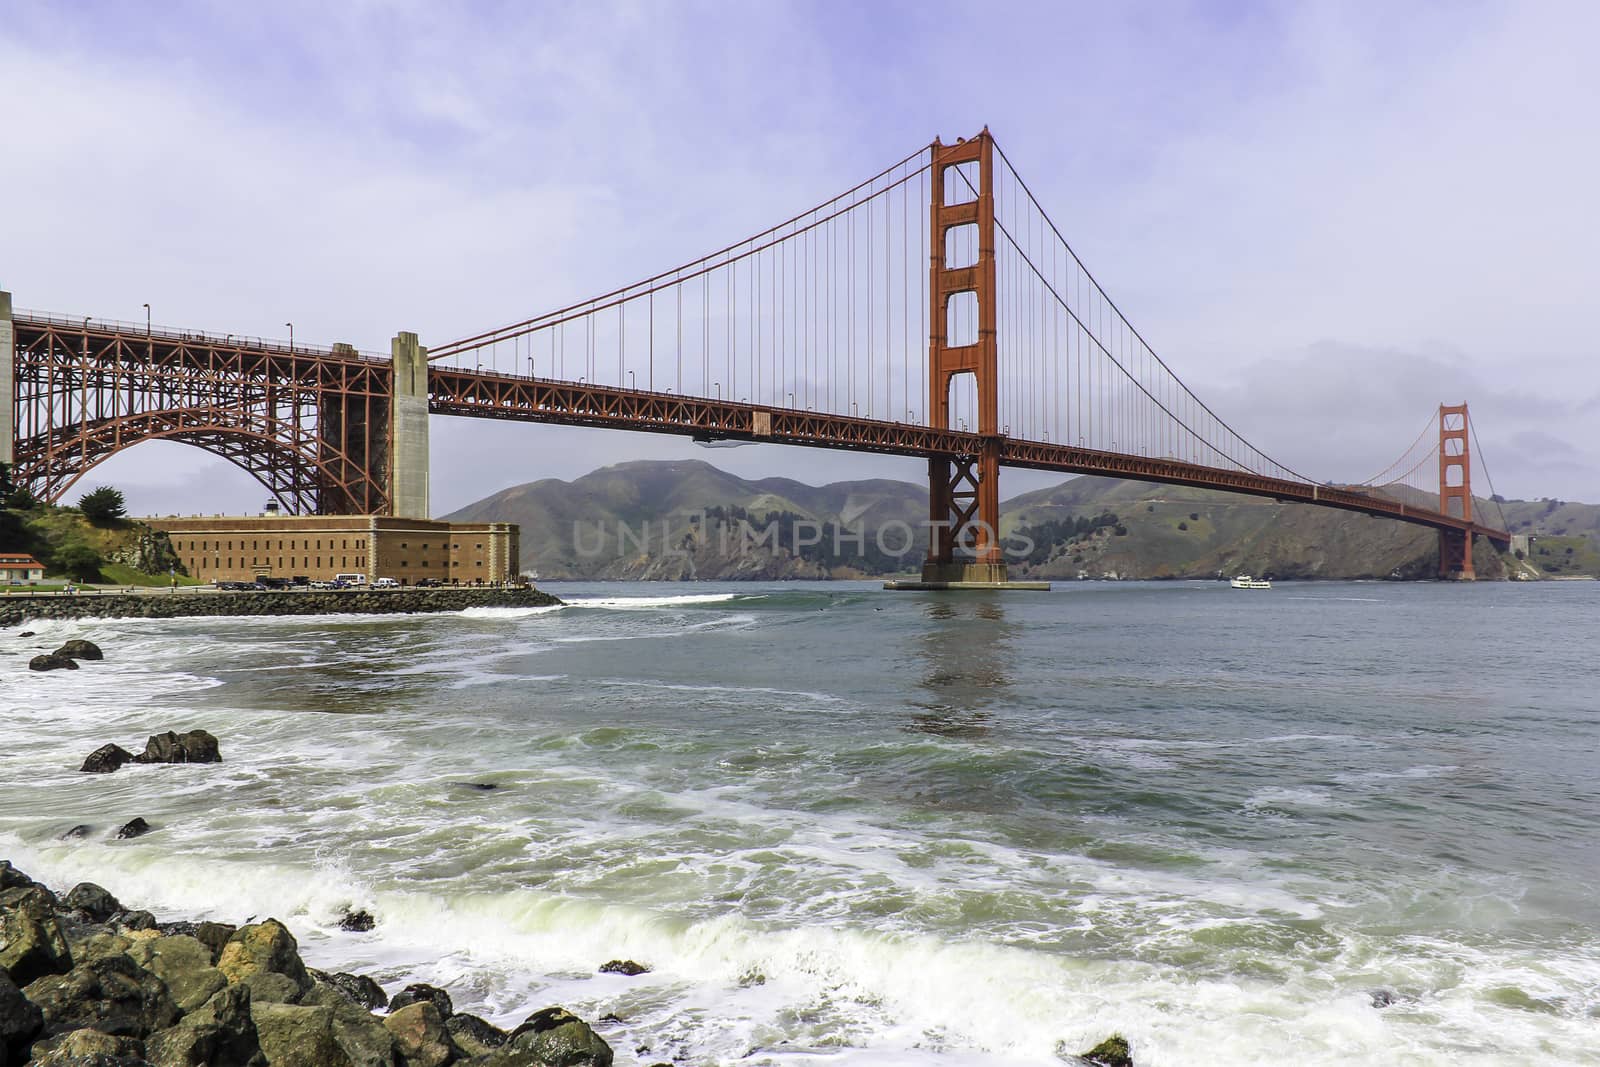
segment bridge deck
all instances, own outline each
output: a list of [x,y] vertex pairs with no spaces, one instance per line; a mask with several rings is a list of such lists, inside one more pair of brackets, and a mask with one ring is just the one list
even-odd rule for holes
[[[431,410],[436,414],[545,422],[686,435],[700,438],[807,446],[922,457],[977,454],[985,440],[980,434],[904,423],[564,381],[435,367],[430,370]],[[1207,488],[1372,514],[1436,529],[1466,531],[1502,545],[1509,544],[1509,532],[1348,488],[1307,483],[1194,464],[1168,458],[1136,456],[1053,443],[1001,437],[1001,465]]]

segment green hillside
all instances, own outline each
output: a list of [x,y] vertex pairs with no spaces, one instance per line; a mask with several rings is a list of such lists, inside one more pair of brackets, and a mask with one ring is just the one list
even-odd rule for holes
[[122,515],[98,516],[94,522],[77,507],[43,505],[22,492],[13,492],[0,471],[0,553],[30,554],[45,567],[44,588],[58,586],[68,581],[116,585],[165,585],[172,581],[174,570],[179,584],[195,584],[178,561],[167,535]]
[[[814,486],[788,479],[742,479],[703,462],[639,462],[606,467],[569,482],[551,479],[511,487],[445,517],[463,521],[513,521],[522,525],[523,567],[548,578],[689,580],[864,577],[916,572],[925,552],[926,489],[913,483],[879,479]],[[1431,578],[1437,569],[1437,536],[1426,528],[1348,512],[1240,495],[1095,477],[1079,477],[1002,502],[1002,533],[1012,549],[1032,548],[1012,555],[1011,574],[1018,578],[1212,578],[1244,572],[1280,578]],[[1529,577],[1569,577],[1600,574],[1600,507],[1568,503],[1479,501],[1480,515],[1498,520],[1497,502],[1515,532],[1538,535],[1525,567],[1481,541],[1474,548],[1479,578],[1501,578],[1515,568]],[[909,550],[902,552],[910,530],[917,534]]]

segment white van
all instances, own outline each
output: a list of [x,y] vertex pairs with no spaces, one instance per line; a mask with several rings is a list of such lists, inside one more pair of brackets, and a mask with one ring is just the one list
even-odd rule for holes
[[374,583],[374,588],[391,589],[397,589],[401,587],[401,583],[397,580],[391,577],[379,577]]
[[363,573],[348,573],[344,574],[336,574],[334,580],[349,586],[361,586],[367,584],[367,576]]

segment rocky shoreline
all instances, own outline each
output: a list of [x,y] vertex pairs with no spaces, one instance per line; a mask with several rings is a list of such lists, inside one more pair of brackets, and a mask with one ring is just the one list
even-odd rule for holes
[[459,611],[474,607],[533,607],[560,606],[560,599],[532,587],[504,588],[444,588],[354,591],[200,592],[97,593],[73,595],[11,596],[0,600],[0,627],[14,627],[28,621],[91,618],[152,618],[350,614],[435,613]]
[[[107,889],[83,882],[60,895],[0,859],[0,1067],[35,1063],[41,1067],[584,1067],[611,1067],[614,1052],[589,1024],[559,1006],[543,1007],[510,1032],[470,1014],[456,1012],[447,990],[415,983],[390,998],[371,977],[306,967],[293,934],[277,919],[237,926],[219,922],[158,921],[150,912],[126,909]],[[371,929],[370,915],[346,915],[347,929]]]

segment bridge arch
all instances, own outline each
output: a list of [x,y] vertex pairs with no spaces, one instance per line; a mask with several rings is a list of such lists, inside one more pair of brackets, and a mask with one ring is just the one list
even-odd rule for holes
[[347,347],[309,350],[187,332],[145,330],[141,335],[120,324],[22,314],[14,318],[15,333],[14,362],[13,481],[43,500],[54,502],[95,467],[117,453],[147,440],[171,440],[196,446],[248,472],[291,514],[388,512],[391,372],[389,362],[359,355]]

